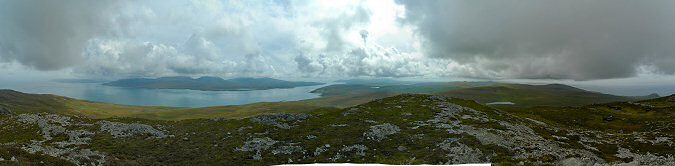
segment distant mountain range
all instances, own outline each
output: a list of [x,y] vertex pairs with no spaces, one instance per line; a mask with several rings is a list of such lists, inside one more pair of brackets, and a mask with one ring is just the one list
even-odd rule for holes
[[403,93],[422,93],[454,97],[466,99],[474,100],[480,103],[503,102],[513,102],[517,106],[581,106],[590,104],[611,102],[618,101],[635,101],[655,98],[660,97],[656,94],[644,96],[619,96],[589,91],[566,85],[560,84],[537,85],[517,84],[509,84],[493,82],[447,82],[445,83],[421,83],[397,85],[385,84],[339,84],[322,87],[311,92],[318,93],[322,96],[345,96],[387,91]]
[[124,79],[102,84],[109,86],[136,88],[165,89],[188,89],[195,90],[218,91],[258,90],[271,89],[278,88],[291,88],[305,86],[321,85],[325,83],[309,82],[299,82],[287,81],[270,78],[235,78],[226,80],[218,77],[202,77],[194,79],[190,77],[178,76],[180,77],[162,77],[154,79],[148,78],[138,78]]

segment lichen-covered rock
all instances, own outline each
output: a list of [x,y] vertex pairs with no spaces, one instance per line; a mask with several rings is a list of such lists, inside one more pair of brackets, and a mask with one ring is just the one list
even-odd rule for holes
[[234,149],[240,151],[247,151],[247,152],[251,151],[255,151],[256,153],[253,157],[253,159],[257,160],[261,160],[262,158],[262,151],[270,148],[275,144],[279,142],[268,137],[264,137],[266,138],[255,138],[251,140],[244,142],[244,146],[243,144],[242,147]]
[[478,163],[486,161],[488,161],[482,158],[483,154],[479,149],[475,149],[471,148],[464,144],[459,143],[446,140],[444,142],[438,145],[440,148],[449,152],[445,155],[451,160],[447,162],[449,163],[447,164],[457,163]]
[[330,144],[326,144],[322,146],[316,148],[314,152],[314,156],[318,156],[319,155],[323,152],[327,151],[329,147],[330,148],[331,147]]
[[648,152],[645,154],[640,154],[631,152],[629,149],[619,147],[615,156],[621,158],[627,159],[631,159],[634,161],[631,163],[637,163],[637,165],[643,164],[646,165],[654,165],[671,166],[675,166],[675,156],[673,156],[669,154],[664,156],[660,156],[652,154]]
[[310,117],[310,115],[302,114],[280,113],[276,113],[278,114],[264,114],[260,115],[250,118],[250,121],[265,125],[271,125],[284,129],[289,129],[293,127],[287,123],[282,123],[284,122],[295,123],[301,120],[303,120],[309,117]]
[[360,156],[364,156],[366,155],[365,151],[369,149],[369,148],[364,145],[358,144],[354,144],[356,145],[344,146],[343,147],[340,151],[345,152],[351,152],[355,154]]
[[127,137],[142,134],[146,134],[152,137],[158,138],[162,138],[166,137],[166,134],[156,129],[149,125],[143,124],[135,124],[137,123],[129,124],[102,120],[96,123],[96,124],[100,125],[100,130],[109,132],[114,138],[121,137]]
[[272,152],[274,155],[279,154],[292,154],[297,152],[302,153],[304,153],[304,149],[302,146],[290,145],[283,145],[285,146],[280,146],[273,150],[272,151]]
[[372,140],[379,141],[383,139],[388,135],[394,134],[400,131],[399,127],[395,125],[387,123],[383,123],[385,124],[375,125],[370,127],[368,131],[363,134],[366,139]]
[[[60,158],[71,162],[77,165],[103,165],[106,161],[105,159],[106,155],[102,152],[95,151],[77,146],[71,146],[74,145],[87,145],[91,139],[90,136],[94,135],[95,133],[91,131],[79,129],[72,129],[73,126],[86,126],[92,124],[77,124],[71,120],[71,118],[66,116],[54,114],[38,113],[40,114],[21,114],[15,117],[17,122],[27,125],[37,125],[42,136],[42,140],[34,140],[29,144],[23,146],[20,148],[32,154],[39,153]],[[53,138],[59,135],[66,135],[67,139],[55,142],[47,143],[49,141],[54,141]]]
[[35,144],[32,144],[27,146],[22,147],[22,149],[30,153],[37,153],[37,152],[51,156],[58,157],[62,158],[78,165],[103,165],[106,161],[106,156],[103,152],[93,151],[89,149],[67,148],[59,148],[48,146],[43,146]]

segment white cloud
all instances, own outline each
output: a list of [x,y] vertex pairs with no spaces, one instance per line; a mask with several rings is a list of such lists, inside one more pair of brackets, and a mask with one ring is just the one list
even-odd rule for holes
[[[167,1],[126,1],[116,5],[115,9],[100,13],[98,9],[85,10],[74,13],[81,15],[96,15],[95,20],[107,20],[102,23],[73,20],[75,16],[67,14],[70,8],[56,8],[44,7],[61,17],[67,17],[60,28],[46,30],[68,30],[74,33],[82,31],[83,35],[73,37],[79,44],[66,43],[67,51],[52,50],[65,45],[57,42],[34,43],[38,46],[44,46],[42,53],[55,53],[54,57],[37,56],[31,58],[46,61],[51,64],[39,69],[49,70],[64,68],[75,75],[93,77],[152,77],[182,75],[196,76],[211,75],[224,77],[255,76],[299,77],[303,76],[322,77],[395,77],[448,75],[457,65],[450,65],[452,60],[434,60],[423,57],[414,43],[420,43],[412,28],[397,21],[406,8],[391,1],[368,0],[360,1],[256,1],[220,0],[192,1],[171,0]],[[0,38],[0,50],[12,53],[1,56],[4,61],[17,61],[28,66],[39,66],[34,62],[25,59],[32,56],[22,54],[30,44],[18,48],[8,42],[7,38]],[[52,41],[59,41],[64,36],[37,36]],[[32,34],[25,33],[11,39],[29,38]],[[29,13],[12,10],[11,15],[24,15]],[[92,32],[102,26],[112,26],[101,31]],[[368,33],[365,43],[361,31]],[[73,0],[73,4],[90,3]]]

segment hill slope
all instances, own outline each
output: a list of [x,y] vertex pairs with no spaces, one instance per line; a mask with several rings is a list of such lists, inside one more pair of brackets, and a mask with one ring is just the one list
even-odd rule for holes
[[602,103],[620,101],[634,101],[638,99],[634,97],[618,96],[588,91],[570,86],[560,84],[538,85],[514,84],[497,84],[491,85],[451,90],[433,93],[433,94],[475,100],[481,103],[500,102],[513,102],[517,106],[579,106],[597,103]]
[[202,77],[195,79],[188,77],[162,77],[156,79],[140,78],[124,79],[102,84],[104,85],[121,87],[138,88],[167,89],[180,89],[203,90],[219,91],[234,90],[258,90],[280,88],[290,88],[304,86],[322,85],[324,83],[308,82],[294,82],[268,78],[236,78],[225,80],[218,77]]
[[[606,129],[580,128],[540,118],[535,119],[516,116],[467,100],[438,96],[406,94],[377,100],[364,104],[340,110],[319,110],[305,114],[268,114],[242,119],[202,119],[175,121],[161,121],[126,118],[118,118],[99,120],[53,114],[28,114],[0,116],[0,144],[8,145],[12,148],[44,155],[49,154],[57,159],[75,164],[87,163],[117,165],[185,165],[189,164],[206,165],[266,165],[290,163],[330,163],[334,162],[407,164],[440,164],[485,163],[540,165],[554,164],[567,165],[610,165],[630,162],[635,165],[665,165],[675,163],[673,136],[673,129],[667,128],[657,131],[648,131],[632,128]],[[5,159],[21,155],[19,163],[36,163],[39,157],[22,154],[9,154],[0,152],[0,157]],[[4,160],[0,164],[7,164],[15,162]]]

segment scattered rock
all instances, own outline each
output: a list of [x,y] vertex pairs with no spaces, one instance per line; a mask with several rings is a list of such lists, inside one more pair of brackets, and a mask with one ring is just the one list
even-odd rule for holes
[[344,147],[340,150],[343,152],[355,152],[353,153],[360,156],[364,156],[366,155],[365,151],[369,149],[369,148],[364,145],[358,144],[354,144],[356,145],[346,146],[342,146]]
[[450,153],[445,156],[451,159],[448,162],[448,164],[459,163],[476,163],[485,162],[480,158],[484,155],[483,154],[479,149],[474,149],[467,146],[467,145],[452,141],[453,142],[450,141],[446,142],[447,140],[442,143],[438,145],[441,149],[446,150]]
[[237,148],[234,150],[243,151],[255,151],[256,153],[253,157],[253,159],[258,160],[262,160],[262,151],[265,150],[269,149],[271,147],[275,144],[279,142],[268,137],[264,137],[266,138],[255,138],[249,141],[244,142],[244,145],[241,146],[243,147]]
[[281,123],[284,122],[289,122],[294,123],[312,116],[305,114],[299,114],[283,113],[279,113],[277,114],[264,114],[260,115],[250,118],[250,121],[265,125],[271,125],[284,129],[289,129],[294,127],[286,123]]
[[216,118],[212,118],[209,120],[216,121],[221,121],[230,120],[228,118],[220,117],[214,117]]
[[353,108],[351,108],[347,110],[342,113],[344,117],[345,116],[346,116],[350,114],[357,113],[355,112],[359,111],[359,109],[355,107]]
[[299,152],[303,153],[304,152],[304,148],[300,146],[290,145],[286,145],[284,146],[280,146],[273,150],[272,151],[272,152],[274,155],[279,154],[291,154],[295,152]]
[[318,156],[319,155],[323,152],[327,151],[328,149],[329,147],[330,149],[330,144],[325,144],[325,145],[318,147],[315,149],[314,156]]
[[364,120],[364,122],[371,123],[379,123],[377,121],[371,120]]
[[136,124],[138,123],[129,124],[117,122],[113,122],[102,120],[96,123],[100,125],[100,130],[109,132],[114,138],[121,137],[126,137],[138,135],[142,134],[146,134],[152,137],[159,138],[163,138],[167,136],[164,133],[156,129],[149,125],[143,124]]
[[329,124],[330,127],[342,127],[349,126],[347,124]]
[[387,123],[371,126],[369,130],[363,134],[366,138],[366,139],[379,141],[383,139],[388,135],[390,135],[396,133],[400,131],[400,129],[398,126]]
[[617,157],[626,159],[627,158],[631,158],[633,161],[627,164],[629,164],[633,163],[637,165],[641,165],[643,163],[649,165],[675,165],[675,157],[671,155],[660,156],[652,154],[648,152],[645,154],[641,154],[633,153],[628,149],[620,147],[619,147],[615,156]]

